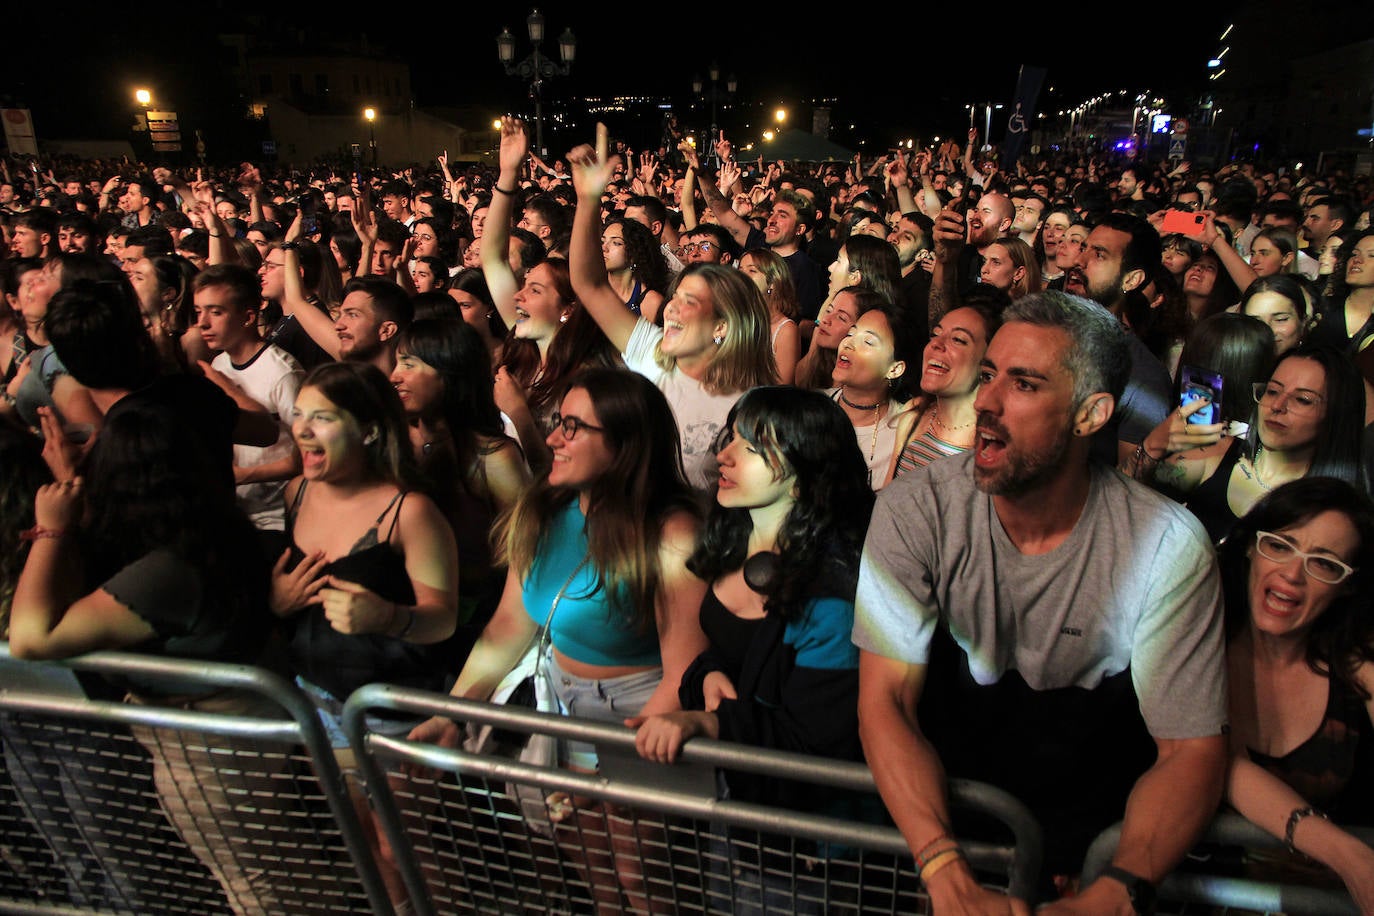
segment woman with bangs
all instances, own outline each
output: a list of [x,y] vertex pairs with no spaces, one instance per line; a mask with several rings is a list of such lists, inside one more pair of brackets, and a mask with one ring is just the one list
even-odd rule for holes
[[598,244],[600,199],[611,177],[604,124],[598,126],[596,150],[584,144],[568,154],[578,198],[570,247],[573,286],[588,312],[621,354],[627,367],[649,378],[665,395],[677,421],[688,480],[697,490],[706,491],[715,477],[714,442],[731,407],[744,390],[776,381],[776,370],[769,342],[769,317],[764,298],[752,281],[733,269],[711,264],[692,265],[679,276],[663,309],[663,328],[629,312],[609,281]]
[[1276,488],[1238,522],[1220,553],[1228,632],[1227,658],[1230,693],[1231,755],[1226,792],[1228,801],[1248,820],[1285,843],[1292,854],[1247,851],[1248,864],[1265,877],[1331,886],[1338,877],[1362,914],[1374,914],[1374,850],[1344,828],[1374,824],[1374,622],[1369,603],[1371,568],[1374,564],[1374,507],[1365,491],[1330,478],[1310,477]]
[[[594,369],[575,375],[555,414],[549,445],[555,459],[548,474],[524,493],[505,522],[499,538],[501,558],[509,569],[498,609],[471,653],[451,693],[455,696],[485,701],[519,660],[547,620],[549,642],[545,657],[564,714],[620,724],[631,717],[678,710],[677,686],[687,665],[706,645],[694,615],[706,586],[685,566],[697,534],[694,496],[684,480],[673,415],[662,393],[645,377],[621,370]],[[626,896],[638,912],[646,910],[637,838],[614,817],[609,822],[615,849],[595,845],[607,832],[608,805],[558,796],[549,799],[552,818],[568,825],[566,853],[584,863],[601,911],[620,911]],[[568,769],[596,773],[599,764],[594,745],[562,741],[559,760]],[[460,729],[450,720],[435,718],[415,729],[411,738],[456,747]]]
[[[639,717],[636,747],[642,757],[663,763],[676,761],[685,742],[699,736],[784,751],[855,761],[863,759],[857,731],[858,654],[850,638],[859,558],[874,499],[848,420],[823,393],[772,385],[751,390],[740,399],[729,418],[730,437],[717,456],[719,475],[715,503],[687,567],[710,584],[700,603],[699,620],[709,644],[684,673],[678,695],[683,710]],[[755,834],[739,845],[713,842],[716,866],[710,895],[731,894],[734,912],[822,912],[817,906],[805,907],[790,875],[818,868],[814,861],[839,855],[837,847],[768,844],[760,852]],[[816,785],[731,771],[723,774],[729,798],[852,819],[865,815],[862,803],[850,794]],[[758,871],[737,881],[743,869]]]
[[523,123],[516,119],[502,119],[500,170],[482,238],[482,267],[491,299],[509,329],[495,381],[495,396],[498,407],[511,418],[531,469],[538,475],[548,470],[552,458],[546,443],[549,420],[570,376],[584,368],[616,366],[615,349],[585,312],[571,284],[567,262],[548,258],[528,268],[519,289],[508,256],[513,199],[519,190],[519,173],[530,148]]

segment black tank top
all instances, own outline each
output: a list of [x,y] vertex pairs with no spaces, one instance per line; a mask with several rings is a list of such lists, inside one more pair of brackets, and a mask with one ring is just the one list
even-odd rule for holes
[[1216,471],[1195,489],[1185,504],[1203,525],[1213,543],[1218,543],[1230,533],[1238,518],[1230,508],[1227,493],[1232,474],[1242,454],[1243,441],[1238,438],[1233,440]]
[[[366,683],[384,682],[430,690],[443,690],[447,672],[437,647],[416,645],[405,640],[378,634],[343,634],[331,627],[320,605],[311,605],[292,616],[295,626],[290,645],[291,660],[298,674],[342,700]],[[402,605],[414,605],[415,596],[403,557],[390,544],[406,494],[403,490],[391,500],[371,527],[355,543],[348,554],[325,565],[323,573],[364,586],[386,600]],[[291,569],[305,557],[294,539],[294,521],[307,488],[303,481],[286,519],[291,543]],[[389,512],[393,516],[385,537],[379,537],[381,526]]]

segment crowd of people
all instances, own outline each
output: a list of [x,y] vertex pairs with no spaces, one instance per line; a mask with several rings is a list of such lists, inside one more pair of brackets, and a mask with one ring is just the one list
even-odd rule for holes
[[[947,805],[947,777],[989,781],[1024,801],[1046,829],[1045,913],[1143,912],[1223,804],[1284,841],[1304,879],[1338,883],[1374,915],[1374,852],[1341,827],[1374,824],[1374,511],[1369,492],[1374,369],[1374,184],[1365,176],[1307,174],[1245,162],[1215,168],[1063,156],[1000,164],[977,143],[809,166],[738,159],[728,139],[637,154],[605,134],[550,165],[531,152],[523,123],[504,120],[496,171],[437,160],[393,171],[119,169],[78,162],[0,182],[0,215],[10,255],[0,262],[0,452],[6,455],[0,550],[0,629],[18,658],[51,659],[105,648],[264,665],[296,677],[348,766],[341,705],[359,685],[384,681],[485,701],[544,626],[561,711],[632,727],[642,756],[670,765],[697,735],[867,763],[938,912],[1026,912],[1024,903],[983,888],[964,855]],[[632,835],[586,840],[611,806],[561,798],[558,844],[587,877],[598,912],[655,910]],[[187,838],[238,914],[270,912],[286,889]],[[855,798],[727,773],[731,797],[868,818]],[[145,740],[173,829],[195,835],[194,773]],[[462,737],[452,721],[383,718],[378,730],[450,746]],[[1092,838],[1124,820],[1112,865],[1090,885],[1075,879]],[[406,900],[360,791],[355,799],[396,903]],[[248,713],[253,698],[219,691],[178,705]],[[596,773],[595,746],[563,742],[561,765]],[[172,693],[155,682],[134,684],[130,702],[166,702]]]

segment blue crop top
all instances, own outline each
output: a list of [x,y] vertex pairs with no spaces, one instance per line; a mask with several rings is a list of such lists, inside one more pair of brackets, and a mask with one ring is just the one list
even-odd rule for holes
[[[595,570],[588,564],[576,573],[566,590],[552,622],[552,643],[561,653],[583,664],[610,666],[655,666],[661,664],[660,649],[656,631],[640,635],[634,623],[612,608],[598,586]],[[522,596],[526,612],[538,627],[543,625],[555,596],[587,553],[585,519],[576,499],[552,518],[533,565],[523,584]]]

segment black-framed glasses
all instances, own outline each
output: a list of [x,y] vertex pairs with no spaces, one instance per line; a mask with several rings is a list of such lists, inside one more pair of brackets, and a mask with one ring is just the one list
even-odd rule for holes
[[587,423],[579,418],[574,416],[563,417],[559,412],[553,412],[551,419],[551,429],[556,428],[560,429],[565,440],[573,441],[582,430],[598,432],[604,432],[604,428]]
[[1260,555],[1276,563],[1287,563],[1296,557],[1302,559],[1304,569],[1309,576],[1321,582],[1329,584],[1338,584],[1354,574],[1355,569],[1347,564],[1324,553],[1309,553],[1301,550],[1283,535],[1266,531],[1257,531],[1256,536],[1256,548]]
[[1287,389],[1282,385],[1272,381],[1253,383],[1253,398],[1259,405],[1272,404],[1286,395],[1286,405],[1288,410],[1295,414],[1312,414],[1319,410],[1324,399],[1322,395],[1312,390],[1303,388]]

